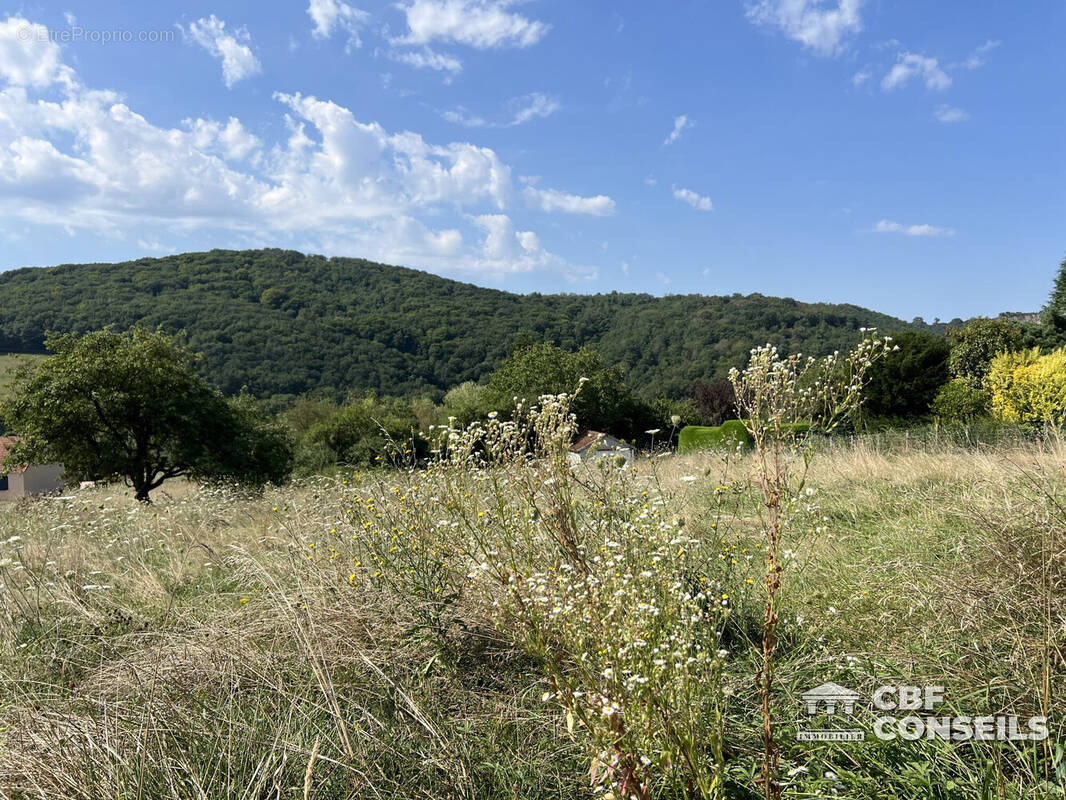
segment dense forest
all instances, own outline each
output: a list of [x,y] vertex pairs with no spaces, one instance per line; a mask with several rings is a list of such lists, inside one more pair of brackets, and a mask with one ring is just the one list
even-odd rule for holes
[[780,348],[819,355],[854,344],[863,325],[887,331],[932,327],[900,320],[852,305],[812,304],[755,294],[726,296],[621,294],[518,295],[445,279],[428,273],[356,259],[309,256],[298,252],[269,249],[195,253],[112,264],[91,264],[19,269],[0,273],[0,352],[43,353],[45,332],[85,332],[112,325],[124,330],[137,323],[185,334],[192,349],[203,354],[202,374],[228,394],[244,389],[261,398],[282,398],[316,390],[337,397],[366,390],[394,396],[426,395],[438,399],[451,387],[489,375],[517,343],[548,342],[569,350],[592,346],[608,364],[622,364],[630,387],[642,396],[687,396],[694,381],[723,377],[730,367],[743,364],[752,345],[773,340]]

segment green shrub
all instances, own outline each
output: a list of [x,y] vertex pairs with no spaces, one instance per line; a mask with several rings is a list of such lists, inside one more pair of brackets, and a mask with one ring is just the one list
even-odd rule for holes
[[748,450],[752,445],[752,438],[741,420],[730,420],[719,426],[687,426],[680,431],[678,441],[678,448],[681,453],[715,449],[735,449],[738,445]]
[[960,377],[951,380],[942,387],[931,405],[931,410],[934,416],[942,420],[967,422],[988,416],[990,410],[991,392],[979,387],[970,378]]

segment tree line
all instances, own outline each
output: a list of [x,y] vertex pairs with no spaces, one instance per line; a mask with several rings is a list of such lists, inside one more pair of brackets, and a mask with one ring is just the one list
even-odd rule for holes
[[245,390],[261,399],[276,398],[277,409],[310,391],[342,402],[352,391],[399,397],[426,396],[439,403],[447,391],[467,381],[483,382],[518,346],[547,342],[569,352],[593,348],[607,363],[624,367],[628,385],[641,397],[685,398],[694,379],[724,378],[730,368],[744,364],[751,345],[772,341],[784,351],[824,354],[851,346],[860,327],[934,329],[920,322],[909,323],[853,305],[813,304],[755,294],[711,297],[698,295],[596,294],[521,295],[473,286],[422,272],[357,259],[331,258],[270,249],[193,253],[114,264],[89,264],[12,270],[0,274],[0,352],[44,353],[46,332],[85,333],[112,326],[121,331],[137,326],[185,334],[190,348],[201,355],[196,368],[211,384],[230,396]]

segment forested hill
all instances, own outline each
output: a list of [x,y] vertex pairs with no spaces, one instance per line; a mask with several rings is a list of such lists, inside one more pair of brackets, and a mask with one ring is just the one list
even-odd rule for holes
[[27,268],[0,273],[0,352],[42,352],[46,331],[86,331],[113,324],[123,329],[138,323],[186,332],[192,348],[203,353],[203,373],[227,393],[246,387],[259,397],[300,393],[321,387],[337,394],[371,389],[387,395],[437,394],[465,380],[475,380],[493,370],[517,340],[549,341],[570,349],[590,344],[610,363],[624,363],[633,389],[649,396],[686,394],[693,380],[721,376],[744,361],[751,346],[771,340],[784,349],[818,354],[848,347],[858,339],[858,327],[874,325],[884,331],[912,327],[900,320],[852,305],[812,304],[759,295],[653,297],[645,294],[518,295],[449,280],[423,272],[356,259],[307,256],[294,251],[215,251],[120,263]]

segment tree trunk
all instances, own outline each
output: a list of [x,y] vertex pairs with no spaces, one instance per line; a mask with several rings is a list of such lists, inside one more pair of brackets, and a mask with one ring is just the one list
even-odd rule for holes
[[135,488],[135,499],[140,502],[147,504],[152,504],[149,495],[150,487],[147,485],[143,485]]

